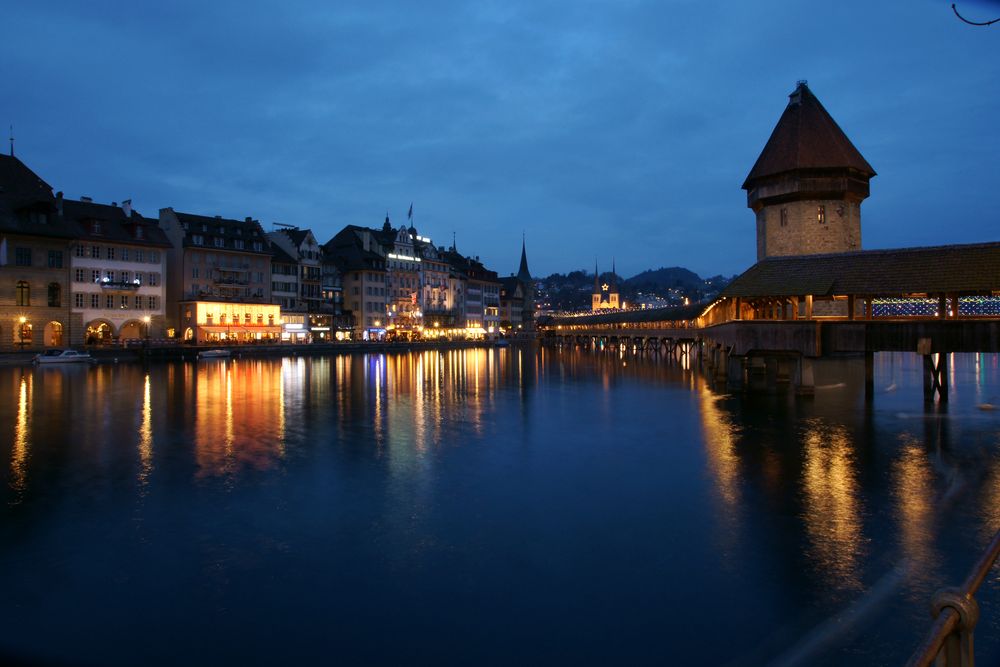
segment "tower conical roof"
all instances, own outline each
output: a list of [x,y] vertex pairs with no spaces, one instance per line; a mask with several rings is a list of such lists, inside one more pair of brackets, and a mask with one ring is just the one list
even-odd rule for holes
[[795,90],[789,96],[789,102],[761,153],[741,188],[749,190],[753,181],[786,172],[804,169],[819,169],[844,168],[858,170],[869,178],[877,174],[811,91],[805,81],[800,81]]
[[517,276],[518,279],[523,282],[528,282],[532,281],[526,257],[526,251],[524,238],[522,238],[522,251],[519,268]]

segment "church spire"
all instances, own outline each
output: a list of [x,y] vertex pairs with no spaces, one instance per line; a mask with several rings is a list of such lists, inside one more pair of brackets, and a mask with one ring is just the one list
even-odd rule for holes
[[522,252],[517,277],[519,281],[527,283],[532,280],[528,266],[526,255],[525,237],[522,232]]

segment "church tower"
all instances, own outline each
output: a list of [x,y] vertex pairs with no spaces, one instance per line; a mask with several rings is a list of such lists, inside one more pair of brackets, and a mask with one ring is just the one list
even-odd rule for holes
[[595,271],[594,288],[592,294],[592,311],[621,308],[620,296],[617,285],[617,278],[613,262],[612,274],[610,283],[601,283],[597,264],[595,261]]
[[756,213],[757,260],[775,256],[846,252],[861,250],[861,202],[869,196],[869,181],[876,173],[809,89],[805,81],[800,81],[790,95],[788,104],[742,187],[747,191],[748,206]]

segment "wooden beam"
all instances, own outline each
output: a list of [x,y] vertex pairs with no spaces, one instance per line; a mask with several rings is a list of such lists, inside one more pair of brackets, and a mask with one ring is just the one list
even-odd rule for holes
[[813,318],[813,295],[810,294],[805,296],[805,319],[810,320]]

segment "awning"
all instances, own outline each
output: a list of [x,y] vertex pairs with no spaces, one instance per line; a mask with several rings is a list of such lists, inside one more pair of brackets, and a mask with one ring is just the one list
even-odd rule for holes
[[249,327],[233,325],[229,326],[211,325],[200,325],[199,329],[204,332],[211,333],[225,333],[232,335],[243,333],[248,333],[252,334],[259,333],[282,333],[282,327],[277,325],[273,326],[249,326]]

